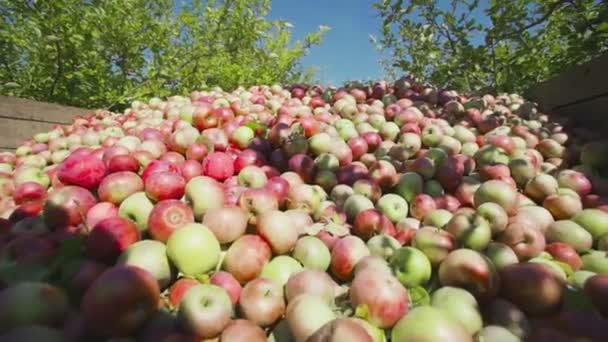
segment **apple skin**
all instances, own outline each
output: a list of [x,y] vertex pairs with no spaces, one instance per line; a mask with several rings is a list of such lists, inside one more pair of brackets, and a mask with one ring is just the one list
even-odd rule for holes
[[259,276],[265,264],[269,262],[272,255],[271,249],[267,242],[258,235],[246,234],[237,239],[228,249],[223,260],[223,269],[233,275],[241,284],[245,284]]
[[335,283],[326,272],[319,270],[305,268],[305,269],[290,276],[285,288],[285,296],[288,303],[290,302],[300,295],[305,294],[313,295],[323,299],[329,305],[333,305],[335,293],[334,292]]
[[542,232],[536,227],[534,222],[525,218],[517,220],[517,217],[511,217],[510,222],[507,227],[502,233],[498,235],[496,240],[505,244],[512,248],[521,262],[537,256],[543,251],[546,245],[546,239]]
[[192,279],[188,278],[180,278],[170,287],[168,296],[169,302],[172,308],[175,309],[179,308],[181,302],[186,293],[193,287],[200,284],[197,280]]
[[468,249],[458,249],[451,252],[443,261],[440,265],[438,273],[440,283],[444,286],[448,286],[461,287],[467,289],[474,295],[476,299],[482,302],[489,300],[495,297],[499,289],[501,283],[496,268],[488,258],[478,252]]
[[181,227],[194,222],[194,215],[191,208],[182,201],[173,199],[161,201],[155,205],[150,213],[148,221],[148,232],[153,239],[166,243],[173,232]]
[[166,247],[164,243],[152,240],[143,240],[134,243],[127,247],[117,260],[117,265],[129,265],[139,267],[149,272],[158,282],[160,289],[165,289],[170,285],[174,277],[174,268],[170,264],[166,254]]
[[82,187],[74,186],[65,186],[51,191],[43,209],[43,216],[45,224],[50,228],[62,228],[70,226],[77,226],[83,222],[83,219],[90,208],[96,204],[96,200],[90,192]]
[[[31,325],[57,325],[62,323],[67,316],[69,308],[69,303],[67,295],[59,288],[46,283],[34,282],[21,282],[9,287],[3,288],[0,292],[0,333],[4,333],[14,328]],[[22,309],[27,308],[25,312]]]
[[218,286],[224,288],[230,297],[232,304],[235,305],[238,303],[241,294],[242,288],[239,282],[229,273],[223,271],[219,271],[214,273],[210,278],[210,284]]
[[106,218],[118,216],[118,208],[114,204],[107,202],[99,202],[89,209],[86,216],[85,224],[88,230],[92,229],[98,222]]
[[355,216],[353,224],[353,234],[366,241],[378,234],[384,234],[390,236],[394,236],[396,233],[393,223],[380,211],[376,209],[368,209],[361,211]]
[[500,274],[502,281],[501,296],[514,304],[528,315],[545,315],[556,313],[562,305],[565,285],[558,278],[554,276],[553,272],[544,265],[535,263],[523,263],[508,266],[501,271]]
[[580,269],[582,265],[582,260],[578,253],[569,244],[561,242],[548,243],[545,249],[555,260],[568,264],[575,271]]
[[344,281],[352,278],[354,269],[359,261],[364,257],[370,255],[370,252],[363,240],[355,236],[350,236],[350,235],[341,238],[336,242],[331,250],[331,259],[330,268],[335,277],[340,280]]
[[582,211],[582,203],[580,198],[576,195],[566,194],[562,194],[558,193],[546,197],[543,202],[543,206],[550,211],[553,216],[556,220],[566,220],[571,218],[575,215]]
[[145,191],[149,198],[156,202],[169,199],[181,199],[185,192],[186,181],[185,181],[184,177],[177,173],[164,171],[151,174],[145,181]]
[[391,341],[443,341],[466,342],[472,342],[473,338],[459,322],[452,320],[449,316],[438,309],[430,306],[421,306],[413,309],[399,321],[393,328],[391,332]]
[[97,187],[105,176],[107,172],[106,166],[102,160],[93,155],[89,153],[76,154],[74,153],[64,160],[57,171],[57,175],[60,181],[65,184],[79,186],[91,190]]
[[454,236],[456,240],[460,242],[464,247],[475,250],[480,251],[485,249],[491,240],[492,233],[489,222],[481,216],[475,213],[471,215],[463,214],[457,214],[452,217],[446,226],[445,230]]
[[215,268],[220,259],[220,244],[211,231],[206,226],[196,223],[190,223],[174,231],[167,241],[167,254],[170,260],[183,274],[193,276],[201,275],[208,272]]
[[411,287],[422,286],[430,280],[432,269],[429,259],[418,249],[411,247],[401,247],[395,251],[394,255],[390,260],[390,266],[397,279],[406,287],[411,288]]
[[123,171],[133,172],[137,173],[139,171],[140,167],[139,161],[131,155],[117,155],[112,157],[107,164],[108,173],[124,172]]
[[306,342],[319,328],[337,318],[331,307],[318,297],[306,294],[302,294],[289,303],[286,312],[286,318],[287,324],[295,342]]
[[220,341],[225,342],[238,342],[242,341],[253,342],[267,342],[267,337],[265,331],[258,326],[250,320],[240,319],[236,319],[229,323],[222,333],[220,337]]
[[395,325],[397,321],[407,314],[408,308],[408,294],[406,290],[395,277],[387,273],[369,269],[361,272],[356,275],[351,285],[350,294],[351,303],[355,307],[366,306],[368,310],[368,316],[367,320],[374,325],[382,329],[390,328]]
[[131,221],[127,219],[119,217],[112,217],[103,220],[96,224],[87,238],[86,244],[88,253],[93,259],[109,264],[113,264],[120,255],[123,252],[131,245],[139,240],[139,232],[135,224]]
[[127,218],[135,222],[138,228],[142,233],[146,231],[148,227],[149,217],[153,209],[154,205],[149,199],[144,192],[136,192],[128,197],[120,204],[119,211],[119,216],[122,217]]
[[148,164],[143,170],[141,174],[142,181],[145,183],[148,177],[152,174],[158,172],[164,172],[166,171],[175,173],[179,173],[180,171],[178,166],[174,164],[167,161],[158,160],[154,160]]
[[545,234],[546,239],[548,243],[559,242],[567,243],[579,253],[585,252],[592,248],[593,242],[592,235],[579,225],[573,221],[569,220],[559,220],[552,223],[548,228]]
[[440,309],[454,320],[460,322],[467,330],[473,336],[483,328],[483,322],[477,301],[469,291],[459,288],[447,286],[440,288],[433,292],[431,299],[431,305],[436,308]]
[[239,303],[239,309],[245,318],[262,327],[267,327],[273,324],[283,316],[286,307],[282,288],[273,281],[263,278],[258,278],[247,283],[243,289]]
[[218,181],[223,181],[231,177],[234,173],[234,168],[233,161],[231,157],[225,153],[221,152],[214,152],[207,155],[203,161],[202,165],[203,167],[203,174],[212,178]]
[[303,236],[297,241],[293,251],[292,256],[301,263],[305,268],[326,271],[329,267],[331,260],[331,256],[329,248],[319,238],[311,236]]
[[258,234],[267,241],[275,254],[284,254],[292,251],[296,244],[298,239],[298,233],[291,217],[282,211],[268,211],[259,216],[256,224]]
[[289,256],[283,255],[275,257],[263,267],[260,277],[268,279],[273,281],[283,288],[283,287],[287,282],[291,275],[295,274],[299,272],[303,269],[302,265],[296,260]]
[[594,240],[598,241],[597,240],[608,233],[608,213],[598,209],[584,209],[573,217],[572,220],[581,226],[591,234]]
[[365,321],[359,322],[353,318],[337,318],[327,323],[320,328],[311,336],[306,340],[310,342],[330,342],[349,341],[372,342],[375,341],[370,334],[370,331],[366,330]]
[[608,275],[596,275],[589,278],[585,283],[583,291],[593,304],[596,309],[605,317],[608,317],[608,302],[607,298],[608,290]]
[[519,263],[519,259],[515,252],[514,252],[512,248],[505,244],[500,242],[490,242],[485,252],[485,254],[492,262],[498,270],[500,270],[509,265]]
[[123,171],[119,172],[113,173],[105,177],[101,182],[98,189],[98,196],[101,201],[108,202],[119,205],[128,197],[133,194],[144,190],[144,184],[141,178],[136,173],[128,171]]
[[226,326],[230,323],[232,311],[232,305],[229,296],[223,288],[214,285],[202,284],[193,287],[185,294],[179,307],[177,315],[180,325],[187,331],[195,334],[202,339],[209,339],[214,338],[220,335]]
[[474,198],[474,203],[477,208],[484,203],[491,202],[499,204],[509,215],[514,215],[516,212],[518,207],[519,199],[516,189],[503,181],[499,180],[491,180],[481,184],[475,193]]
[[394,223],[396,223],[403,219],[407,217],[408,211],[409,210],[407,201],[399,195],[393,194],[386,194],[379,199],[376,205],[376,207]]
[[146,271],[136,266],[113,266],[100,275],[84,294],[81,304],[81,311],[87,323],[97,332],[112,336],[128,336],[140,330],[143,326],[158,310],[160,290],[156,279]]
[[426,226],[416,230],[411,242],[411,246],[421,251],[428,259],[433,266],[438,266],[452,250],[456,248],[456,243],[454,237],[446,231],[433,227]]
[[40,184],[36,182],[25,182],[16,187],[13,193],[13,199],[17,205],[25,203],[31,201],[42,201],[46,199],[47,195],[47,190]]
[[196,219],[200,222],[206,212],[210,209],[219,208],[223,207],[224,201],[224,191],[222,185],[212,178],[204,176],[200,176],[191,179],[186,185],[185,192],[186,202],[191,206]]

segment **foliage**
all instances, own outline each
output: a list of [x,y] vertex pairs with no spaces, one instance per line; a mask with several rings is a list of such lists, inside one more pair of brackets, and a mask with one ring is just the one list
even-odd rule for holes
[[458,0],[435,1],[431,0],[379,0],[374,5],[383,20],[382,37],[376,42],[380,48],[390,50],[390,57],[383,63],[390,73],[400,69],[441,85],[469,91],[479,90],[508,91],[522,91],[539,82],[555,76],[568,67],[582,63],[608,50],[608,2],[593,0]]
[[84,107],[111,107],[124,104],[136,98],[185,93],[190,90],[216,86],[229,90],[239,85],[266,84],[297,81],[312,75],[310,71],[303,70],[298,63],[311,46],[319,44],[328,28],[323,26],[301,40],[293,42],[289,23],[281,20],[269,21],[266,17],[270,9],[270,0],[196,0],[180,3],[176,0],[0,0],[0,93]]

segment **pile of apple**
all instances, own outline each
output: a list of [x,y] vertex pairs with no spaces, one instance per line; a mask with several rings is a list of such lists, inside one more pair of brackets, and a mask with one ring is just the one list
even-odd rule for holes
[[229,93],[219,89],[135,103],[123,113],[100,111],[76,118],[73,124],[35,135],[14,152],[0,155],[0,341],[311,341],[538,341],[608,341],[608,143],[563,118],[541,114],[535,104],[515,95],[466,96],[403,77],[393,84],[378,82],[368,85],[353,83],[338,89],[302,85],[241,88]]

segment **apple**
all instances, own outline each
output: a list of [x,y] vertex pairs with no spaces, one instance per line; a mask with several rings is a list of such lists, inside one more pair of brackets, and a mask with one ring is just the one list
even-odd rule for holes
[[451,252],[443,261],[440,265],[438,273],[440,283],[444,286],[448,286],[461,287],[469,290],[478,300],[483,301],[491,299],[498,293],[500,283],[499,278],[496,268],[488,258],[473,250],[469,249],[458,249]]
[[[547,266],[536,263],[522,263],[509,266],[501,270],[500,274],[502,281],[501,296],[514,304],[528,315],[538,315],[551,314],[557,312],[562,304],[564,293],[564,286],[561,282]],[[528,289],[525,291],[521,291],[522,288]]]
[[518,206],[519,198],[516,189],[503,181],[499,180],[489,180],[489,181],[482,183],[480,187],[475,191],[474,198],[474,203],[476,207],[488,202],[499,204],[510,216],[516,213]]
[[350,299],[354,307],[363,307],[367,308],[367,320],[374,325],[382,329],[389,328],[395,325],[397,321],[407,314],[408,308],[408,295],[406,290],[394,276],[385,272],[375,271],[370,269],[361,272],[356,275],[351,285],[350,294]]
[[483,328],[483,322],[477,301],[469,291],[459,288],[447,286],[438,289],[432,294],[431,301],[431,305],[445,313],[452,319],[461,323],[472,336],[477,333]]
[[582,265],[582,260],[579,255],[573,247],[568,244],[561,242],[548,243],[545,249],[555,260],[568,264],[574,271],[578,270]]
[[359,212],[356,216],[353,223],[353,234],[366,241],[378,234],[385,234],[390,236],[394,236],[396,232],[394,226],[390,220],[377,209],[367,209]]
[[245,234],[247,227],[248,215],[241,207],[224,207],[211,209],[204,215],[202,223],[211,230],[221,244],[230,243],[234,241]]
[[275,254],[284,254],[290,252],[296,245],[298,238],[298,233],[291,216],[283,212],[276,210],[268,211],[260,215],[257,221],[257,233],[268,242]]
[[302,264],[305,268],[326,271],[331,263],[331,256],[329,248],[318,238],[313,236],[303,236],[297,240],[296,244],[292,253],[292,256]]
[[115,205],[119,205],[128,197],[136,193],[144,190],[144,184],[141,178],[136,173],[129,171],[121,171],[119,172],[111,173],[102,180],[97,191],[100,201],[109,202]]
[[543,202],[543,206],[550,211],[553,216],[556,220],[564,220],[572,218],[575,215],[582,211],[582,204],[581,200],[577,195],[567,194],[561,194],[557,193],[546,197]]
[[289,303],[286,312],[286,320],[290,331],[296,342],[305,342],[318,330],[323,327],[326,323],[330,322],[337,317],[330,306],[324,302],[322,298],[315,296],[306,294],[302,294]]
[[283,316],[286,307],[282,288],[273,281],[263,278],[257,278],[246,284],[242,291],[239,303],[239,309],[245,318],[253,322],[257,325],[263,327],[270,326]]
[[452,250],[456,247],[455,238],[449,232],[433,227],[425,226],[427,227],[422,227],[416,231],[411,241],[412,247],[422,252],[428,259],[433,266],[439,265]]
[[142,181],[145,183],[148,177],[153,174],[159,172],[168,172],[179,173],[179,167],[171,162],[158,160],[154,160],[145,166],[141,174]]
[[572,220],[582,227],[591,234],[591,235],[595,241],[608,233],[608,213],[604,211],[597,209],[584,209],[575,215]]
[[148,228],[149,216],[153,209],[154,205],[149,199],[144,192],[137,192],[130,195],[130,196],[123,200],[119,207],[119,216],[129,219],[135,222],[140,232],[145,232]]
[[88,254],[93,258],[103,263],[113,264],[122,252],[126,250],[128,246],[132,245],[139,240],[139,232],[136,225],[130,220],[120,217],[111,217],[100,221],[94,226],[89,235],[86,242],[87,250]]
[[[445,230],[454,236],[454,238],[466,248],[481,251],[487,247],[492,237],[492,231],[489,222],[483,217],[475,213],[471,215],[462,213],[454,215],[447,224]],[[489,202],[485,204],[492,204]]]
[[165,244],[161,242],[152,240],[142,240],[129,245],[122,253],[115,264],[120,265],[127,265],[139,267],[149,272],[158,282],[160,289],[166,289],[171,283],[175,273],[167,257]]
[[261,278],[265,278],[270,280],[282,287],[286,284],[288,280],[291,275],[297,273],[302,270],[302,265],[298,261],[291,257],[283,255],[274,257],[274,258],[264,265],[260,275]]
[[417,194],[414,198],[410,203],[409,213],[413,217],[419,220],[424,220],[427,215],[436,210],[436,203],[430,195],[424,194]]
[[180,199],[184,196],[186,184],[185,178],[178,173],[163,171],[150,174],[145,182],[145,192],[150,199],[156,202],[171,199]]
[[507,227],[508,221],[508,216],[505,210],[499,205],[495,203],[491,202],[487,202],[478,206],[476,210],[476,214],[483,218],[487,220],[490,226],[491,232],[492,235],[496,235],[502,232]]
[[218,286],[206,284],[201,284],[193,287],[187,291],[182,300],[177,313],[177,317],[180,324],[186,331],[196,334],[199,338],[206,339],[214,338],[220,335],[230,322],[232,313],[232,305],[229,297],[225,290]]
[[124,336],[133,334],[139,331],[143,326],[157,311],[160,293],[158,282],[150,273],[136,266],[115,266],[108,269],[96,279],[83,296],[81,303],[81,311],[87,324],[95,331],[109,336]]
[[57,175],[60,181],[65,184],[79,186],[90,190],[96,188],[105,176],[107,172],[106,166],[102,160],[87,152],[78,154],[74,153],[65,159],[59,167]]
[[255,166],[251,165],[243,168],[238,174],[238,182],[242,185],[251,188],[259,188],[264,186],[267,182],[267,176],[262,168]]
[[347,280],[352,278],[353,272],[356,265],[363,257],[370,255],[370,252],[364,241],[357,237],[349,235],[338,239],[331,250],[331,259],[330,268],[335,277],[340,280]]
[[[313,335],[309,337],[307,341],[315,342],[324,341],[335,342],[347,340],[366,342],[370,342],[374,341],[365,324],[369,324],[366,322],[360,323],[355,320],[357,319],[349,318],[337,318],[327,323],[317,330]],[[370,331],[374,326],[369,325]]]
[[194,215],[191,208],[183,202],[178,200],[168,199],[157,203],[150,212],[148,222],[148,232],[152,238],[158,241],[166,242],[174,231],[190,223],[194,223]]
[[99,202],[92,207],[87,211],[85,223],[86,226],[89,231],[100,221],[106,218],[114,217],[118,216],[118,208],[114,204],[107,202]]
[[403,219],[407,217],[408,211],[408,204],[406,200],[400,196],[395,194],[386,194],[379,199],[376,205],[376,207],[394,223],[396,223]]
[[140,164],[138,160],[134,156],[130,155],[116,155],[111,158],[107,164],[108,173],[113,173],[125,171],[138,172],[140,168]]
[[473,341],[472,337],[462,324],[453,319],[447,314],[438,309],[431,306],[421,306],[415,308],[397,322],[391,332],[391,341],[398,341]]
[[307,294],[317,296],[325,300],[328,305],[333,305],[334,303],[335,289],[334,291],[335,283],[328,274],[320,270],[310,269],[306,268],[301,271],[290,276],[285,288],[285,295],[288,303],[289,303],[302,294]]
[[260,342],[266,342],[267,340],[266,333],[257,325],[249,320],[241,319],[237,319],[230,322],[225,328],[220,336],[220,341],[227,342],[237,342],[241,341]]
[[[37,282],[20,282],[9,287],[4,287],[0,293],[0,333],[4,333],[12,329],[25,326],[36,325],[57,325],[62,323],[67,316],[69,308],[69,301],[67,295],[62,289],[47,283]],[[26,313],[23,312],[23,307],[28,309]]]
[[47,201],[45,202],[42,215],[45,223],[49,228],[64,228],[70,226],[77,226],[83,222],[89,209],[90,209],[96,204],[96,200],[90,192],[82,187],[74,186],[65,186],[60,188],[54,189],[50,192]]
[[201,224],[195,223],[190,223],[174,231],[169,237],[167,241],[167,254],[170,260],[179,270],[183,274],[193,276],[201,275],[210,271],[215,268],[220,259],[220,244],[209,228]]
[[559,220],[552,223],[548,228],[545,234],[546,241],[549,243],[556,242],[561,242],[566,243],[576,250],[577,253],[585,252],[591,248],[593,243],[593,238],[591,234],[582,227],[573,221],[569,220]]
[[242,288],[239,282],[229,273],[222,271],[214,272],[210,278],[209,283],[223,288],[227,292],[230,297],[232,304],[235,305],[238,303],[241,294]]
[[40,184],[36,182],[26,182],[21,184],[15,188],[12,196],[16,204],[22,204],[26,202],[33,201],[42,201],[46,199],[47,195],[47,190]]
[[604,275],[596,275],[589,278],[585,283],[583,291],[593,304],[596,309],[606,318],[608,315],[608,303],[606,299],[606,294],[608,290],[608,276]]
[[214,179],[218,181],[223,181],[230,177],[234,174],[234,170],[233,161],[231,157],[227,154],[222,152],[214,152],[207,155],[203,161],[202,165],[203,167],[203,174]]
[[370,251],[371,255],[378,256],[388,261],[393,255],[395,251],[401,247],[400,242],[395,238],[391,236],[382,234],[371,237],[367,242],[367,246]]
[[173,285],[169,288],[168,299],[170,304],[173,309],[178,309],[181,302],[186,293],[192,288],[200,284],[197,280],[188,278],[181,278],[174,282]]
[[186,201],[191,207],[196,219],[200,221],[208,210],[223,207],[224,199],[224,191],[221,184],[216,181],[212,178],[205,176],[193,177],[186,185],[185,190]]
[[374,204],[366,197],[362,195],[357,194],[353,194],[347,197],[343,204],[344,210],[349,220],[354,220],[357,215],[362,211],[374,208]]
[[246,234],[239,238],[230,245],[223,260],[223,269],[232,274],[242,285],[259,276],[265,264],[269,262],[272,255],[271,249],[266,241],[257,235]]

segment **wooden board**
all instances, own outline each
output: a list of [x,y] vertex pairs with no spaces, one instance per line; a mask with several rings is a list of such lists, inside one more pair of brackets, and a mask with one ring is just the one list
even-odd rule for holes
[[0,117],[0,150],[12,150],[19,146],[23,141],[33,137],[37,133],[51,131],[56,124],[52,123],[20,120]]
[[90,112],[91,110],[48,103],[13,97],[0,96],[0,118],[11,118],[21,120],[41,122],[45,123],[64,124],[70,123],[75,116],[83,113]]
[[608,96],[608,82],[605,81],[608,77],[608,54],[604,54],[588,62],[565,71],[559,76],[547,81],[541,83],[526,92],[527,97],[538,102],[544,110],[554,110],[558,111],[562,108],[593,100],[601,97]]

